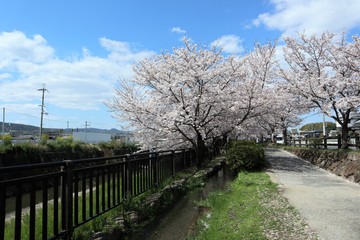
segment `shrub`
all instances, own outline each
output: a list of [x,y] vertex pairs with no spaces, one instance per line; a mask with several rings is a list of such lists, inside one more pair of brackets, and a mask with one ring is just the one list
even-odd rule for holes
[[255,141],[247,140],[230,140],[227,144],[226,142],[225,148],[227,152],[230,148],[231,148],[235,146],[240,144],[243,145],[252,145],[256,144]]
[[3,136],[2,137],[2,138],[4,146],[8,146],[12,145],[12,136],[8,134]]
[[57,137],[56,136],[55,143],[57,147],[58,151],[71,152],[74,145],[73,137],[71,136],[67,137]]
[[313,148],[321,148],[321,146],[323,143],[323,139],[319,138],[310,138],[308,139],[309,143],[309,146]]
[[97,144],[99,148],[100,149],[108,156],[117,155],[130,154],[138,150],[139,149],[138,146],[134,143],[126,143],[121,141],[115,140],[113,140],[109,142],[101,142]]
[[47,143],[49,139],[49,135],[47,134],[42,134],[40,138],[39,143],[40,145],[45,146]]
[[262,146],[250,141],[233,141],[225,148],[227,149],[225,157],[227,163],[234,172],[236,173],[242,170],[259,170],[265,166],[265,160],[264,151]]

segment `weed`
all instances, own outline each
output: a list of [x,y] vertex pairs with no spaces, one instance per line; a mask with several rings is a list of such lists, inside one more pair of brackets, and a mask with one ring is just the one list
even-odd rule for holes
[[258,240],[267,239],[285,239],[317,239],[316,236],[304,232],[308,225],[299,217],[298,212],[279,194],[277,185],[272,182],[267,174],[263,172],[240,172],[236,180],[231,183],[231,191],[217,192],[211,193],[207,199],[198,202],[199,208],[206,208],[205,214],[199,218],[196,231],[186,239],[191,240],[200,240],[204,239],[208,240],[227,239],[241,240],[242,239],[250,240],[254,239]]

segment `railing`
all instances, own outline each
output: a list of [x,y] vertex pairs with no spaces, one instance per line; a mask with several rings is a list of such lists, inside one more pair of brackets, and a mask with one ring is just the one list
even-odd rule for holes
[[[76,160],[67,160],[59,162],[26,165],[0,168],[0,176],[5,179],[0,179],[0,240],[8,236],[15,240],[26,239],[56,239],[61,238],[70,239],[75,228],[124,203],[124,200],[138,195],[158,186],[163,180],[192,165],[195,159],[195,155],[192,149],[156,152],[100,158]],[[14,223],[13,228],[9,227],[12,220]],[[35,171],[36,175],[28,174]],[[27,228],[23,222],[28,222]]]
[[[325,148],[323,149],[334,148],[341,148],[341,141],[342,141],[340,137],[332,138],[334,137],[328,137],[324,138],[315,138],[295,139],[288,139],[288,144],[291,146],[310,147]],[[360,149],[360,143],[359,136],[355,136],[357,137],[350,139],[348,146],[356,149]]]

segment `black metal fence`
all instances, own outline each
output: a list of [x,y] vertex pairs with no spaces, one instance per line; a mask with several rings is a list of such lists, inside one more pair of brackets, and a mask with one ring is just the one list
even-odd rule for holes
[[[341,148],[342,142],[341,137],[326,137],[324,138],[314,138],[294,139],[288,139],[288,145],[292,146],[309,147],[322,148],[326,149],[331,148],[338,149],[336,148]],[[348,146],[356,149],[360,149],[360,143],[359,136],[357,136],[354,138],[349,139]]]
[[159,185],[162,181],[180,171],[193,165],[195,161],[195,151],[190,149],[176,150],[109,157],[77,160],[67,160],[59,162],[25,165],[0,168],[0,228],[0,240],[6,237],[17,240],[24,239],[56,239],[61,238],[70,239],[75,228],[124,203],[125,199],[136,196]]

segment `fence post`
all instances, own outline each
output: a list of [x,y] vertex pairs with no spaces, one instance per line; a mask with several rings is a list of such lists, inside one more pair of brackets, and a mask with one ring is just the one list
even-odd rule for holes
[[337,136],[338,144],[338,149],[342,148],[341,147],[341,136]]
[[131,160],[131,156],[130,154],[126,154],[126,194],[127,196],[125,197],[130,197],[132,194],[132,173]]
[[172,156],[172,176],[176,175],[175,174],[175,151],[173,150],[171,150]]
[[62,207],[62,227],[65,231],[65,235],[64,238],[70,240],[72,235],[73,229],[73,221],[72,223],[73,217],[73,161],[69,160],[64,160],[64,164],[61,171],[65,172],[63,176],[64,176],[62,180],[62,193],[61,197]]
[[185,153],[185,149],[182,149],[182,155],[183,165],[183,169],[187,168],[186,167],[186,160]]
[[324,137],[324,141],[323,139],[324,143],[323,141],[324,149],[327,149],[327,139],[325,135]]
[[188,155],[189,159],[188,161],[189,163],[189,167],[193,165],[193,149],[189,149],[188,152],[189,150],[189,157]]
[[153,158],[154,163],[153,166],[153,170],[154,182],[154,186],[157,188],[159,185],[158,168],[159,170],[158,163],[158,152],[154,152],[153,154],[155,155],[155,158]]
[[358,134],[356,134],[355,137],[355,145],[357,150],[359,150],[360,148],[360,139]]
[[5,231],[5,227],[6,209],[6,187],[3,187],[1,191],[0,192],[0,239],[4,239]]

